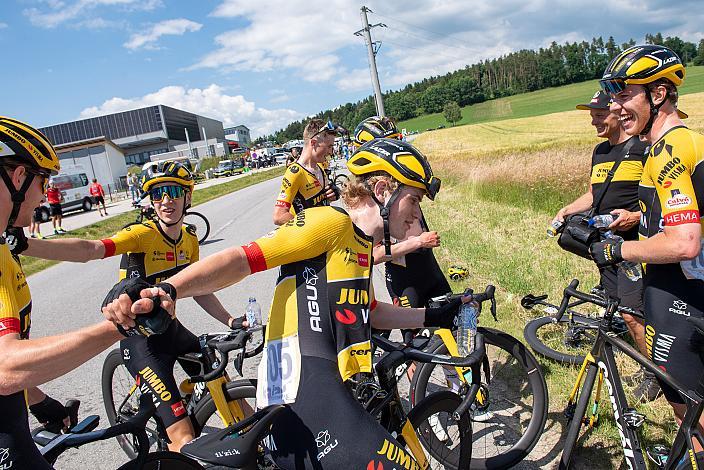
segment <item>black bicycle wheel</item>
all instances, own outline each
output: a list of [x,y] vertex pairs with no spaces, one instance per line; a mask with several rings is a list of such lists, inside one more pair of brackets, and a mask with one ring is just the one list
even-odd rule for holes
[[[506,468],[516,464],[527,456],[539,439],[546,421],[548,408],[547,386],[541,369],[536,359],[522,343],[512,336],[497,330],[480,327],[479,331],[484,335],[490,370],[490,380],[482,382],[482,390],[486,397],[484,404],[472,410],[473,432],[472,467],[489,469]],[[428,363],[419,365],[413,377],[410,392],[411,405],[418,403],[423,397],[440,390],[447,390],[449,385],[457,391],[459,383],[455,369]],[[447,349],[439,337],[433,337],[426,349],[433,354],[447,354]]]
[[452,415],[462,401],[460,396],[452,392],[445,390],[428,395],[409,411],[407,418],[412,425],[422,445],[429,455],[429,468],[468,469],[471,461],[472,445],[472,424],[468,415],[464,413],[459,422],[453,419]]
[[568,431],[563,446],[563,451],[559,466],[560,470],[569,468],[572,455],[580,433],[587,408],[589,404],[592,391],[597,376],[598,368],[593,362],[586,371],[586,376],[584,380],[573,416],[568,420]]
[[[194,411],[194,417],[201,430],[201,434],[205,434],[219,430],[224,428],[224,424],[217,413],[216,407],[211,395],[208,394],[198,403]],[[247,406],[252,410],[255,410],[256,386],[256,380],[244,379],[228,382],[225,387],[225,396],[228,401],[243,400],[242,405]],[[243,405],[246,401],[247,405]]]
[[205,469],[198,462],[179,453],[167,451],[154,452],[149,454],[143,466],[137,467],[136,462],[132,461],[121,466],[118,470],[200,470]]
[[207,218],[202,214],[198,212],[194,212],[188,211],[184,218],[184,223],[191,226],[195,228],[198,239],[199,244],[201,244],[208,238],[210,231],[210,224]]
[[[139,398],[141,393],[138,387],[133,389],[135,382],[134,378],[129,372],[123,363],[120,349],[115,349],[108,354],[103,365],[101,383],[103,399],[107,417],[111,426],[124,422],[135,415],[139,409]],[[164,440],[158,434],[156,422],[152,419],[147,422],[146,430],[151,446],[157,450],[167,450],[167,446]],[[135,438],[131,435],[121,435],[116,438],[120,446],[130,459],[134,459],[137,455],[137,444]]]
[[537,318],[528,322],[524,329],[524,337],[526,341],[537,354],[562,363],[571,364],[581,364],[584,360],[585,356],[591,349],[598,333],[599,319],[575,314],[570,316],[566,315],[558,322],[554,322],[554,317],[548,316]]

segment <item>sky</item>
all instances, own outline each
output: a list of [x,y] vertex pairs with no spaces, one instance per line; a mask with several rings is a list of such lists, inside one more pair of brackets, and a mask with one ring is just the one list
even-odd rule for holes
[[526,48],[533,49],[549,45],[553,41],[561,43],[613,36],[619,44],[631,38],[641,43],[646,33],[660,32],[697,43],[704,38],[704,4],[699,0],[551,0],[407,0],[400,2],[365,0],[2,0],[0,15],[0,42],[4,50],[0,80],[0,114],[20,119],[38,127],[160,103],[221,120],[226,126],[245,124],[255,137],[276,131],[288,123],[344,103],[357,101],[372,93],[365,40],[353,34],[361,28],[360,7],[370,7],[369,24],[385,24],[372,30],[373,40],[382,42],[376,58],[383,90],[395,90],[420,79],[458,69],[478,61]]

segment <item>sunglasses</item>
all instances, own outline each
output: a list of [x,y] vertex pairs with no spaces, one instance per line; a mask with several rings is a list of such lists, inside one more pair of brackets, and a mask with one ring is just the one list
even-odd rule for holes
[[335,124],[329,119],[328,122],[317,131],[311,138],[315,137],[321,133],[340,134],[346,134],[347,130],[343,127],[339,125]]
[[170,185],[168,186],[163,186],[152,188],[149,192],[150,198],[152,202],[161,202],[166,194],[169,198],[169,199],[174,200],[185,196],[185,190],[182,186],[176,185]]
[[613,96],[625,90],[626,84],[624,80],[620,79],[603,79],[599,81],[601,89],[605,92]]
[[42,189],[42,193],[46,193],[49,184],[50,176],[48,173],[38,171],[33,169],[29,167],[25,167],[27,173],[31,174],[35,177],[42,178],[40,179]]

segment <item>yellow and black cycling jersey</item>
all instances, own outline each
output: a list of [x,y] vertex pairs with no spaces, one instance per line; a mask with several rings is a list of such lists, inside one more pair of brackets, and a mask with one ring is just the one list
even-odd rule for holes
[[637,135],[629,139],[613,146],[607,141],[602,142],[594,148],[592,157],[590,181],[593,193],[598,195],[609,173],[617,160],[621,157],[621,162],[617,168],[599,207],[595,208],[597,214],[607,214],[616,209],[626,209],[630,211],[638,211],[638,183],[641,178],[646,157],[646,144],[640,141]]
[[296,217],[276,230],[243,247],[252,273],[281,266],[267,325],[264,354],[260,364],[257,404],[261,407],[276,403],[295,403],[300,381],[302,357],[316,357],[335,362],[343,381],[359,372],[372,372],[369,313],[375,306],[371,281],[372,265],[372,239],[357,228],[344,210],[333,207],[316,207],[299,212]]
[[[666,132],[651,148],[644,169],[639,188],[640,209],[642,213],[639,234],[641,239],[652,237],[662,231],[664,227],[695,223],[701,225],[700,208],[704,200],[704,136],[690,130],[683,126],[677,126]],[[685,276],[690,279],[704,279],[704,254],[700,253],[696,259],[681,262],[680,267]],[[648,271],[672,272],[665,269],[666,265],[648,265]]]
[[160,225],[152,220],[143,223],[130,225],[109,238],[101,240],[105,247],[105,257],[123,254],[120,265],[120,279],[138,277],[145,279],[148,283],[157,283],[175,274],[199,259],[199,249],[197,237],[190,227],[184,224],[178,239],[174,240],[167,236],[162,230]]
[[286,208],[294,215],[304,209],[319,206],[328,206],[329,202],[326,196],[327,184],[325,176],[325,169],[321,164],[317,164],[323,176],[323,182],[319,181],[317,177],[298,163],[294,162],[287,169],[283,177],[279,196],[277,197],[276,206]]

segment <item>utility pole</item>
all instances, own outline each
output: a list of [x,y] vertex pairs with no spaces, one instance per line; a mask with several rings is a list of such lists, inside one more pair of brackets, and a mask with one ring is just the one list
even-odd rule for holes
[[382,43],[372,41],[370,32],[373,27],[387,27],[382,23],[378,23],[373,25],[369,25],[367,16],[367,12],[373,12],[364,5],[361,9],[362,29],[353,34],[364,37],[368,52],[368,56],[371,78],[374,89],[376,107],[377,115],[381,116],[385,116],[384,104],[380,86],[376,64],[375,57]]

